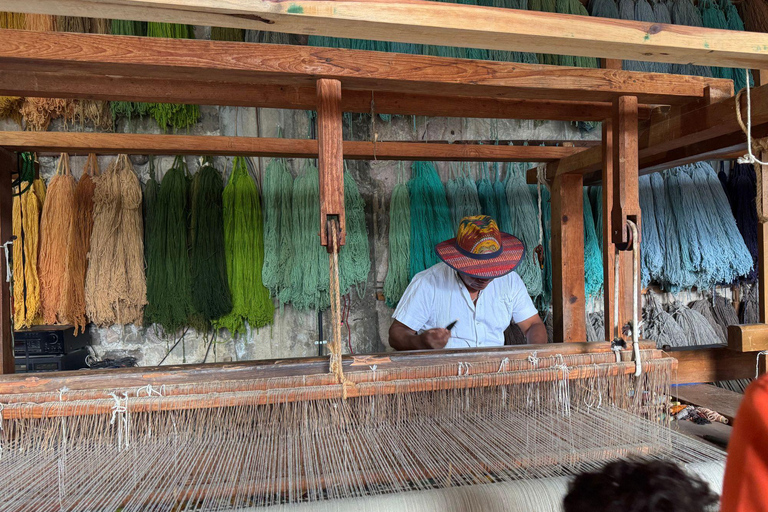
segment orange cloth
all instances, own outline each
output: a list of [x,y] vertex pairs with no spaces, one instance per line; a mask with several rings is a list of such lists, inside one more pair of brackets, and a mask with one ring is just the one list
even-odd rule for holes
[[738,410],[729,444],[721,505],[721,512],[768,512],[768,375],[764,375],[750,385]]

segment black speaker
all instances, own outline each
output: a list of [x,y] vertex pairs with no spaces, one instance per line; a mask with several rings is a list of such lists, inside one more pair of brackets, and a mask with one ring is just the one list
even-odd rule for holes
[[16,373],[24,373],[73,370],[87,368],[85,361],[90,351],[85,347],[90,346],[90,336],[86,333],[76,336],[73,327],[53,326],[37,326],[30,329],[14,332],[14,349]]

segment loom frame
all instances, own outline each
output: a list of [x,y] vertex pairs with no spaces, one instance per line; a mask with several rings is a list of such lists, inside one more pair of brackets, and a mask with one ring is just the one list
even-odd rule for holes
[[[152,40],[127,37],[0,30],[0,94],[307,109],[317,107],[317,80],[338,84],[337,105],[317,123],[338,123],[341,111],[506,118],[604,120],[602,146],[593,148],[489,148],[487,145],[343,142],[343,152],[322,153],[330,164],[321,167],[321,180],[330,179],[325,188],[340,188],[339,178],[325,169],[338,169],[344,157],[422,160],[547,161],[546,178],[553,186],[554,317],[556,342],[584,341],[583,232],[581,186],[597,181],[604,183],[604,219],[611,219],[614,209],[621,211],[617,219],[637,218],[637,174],[709,158],[728,158],[745,152],[745,136],[735,123],[735,106],[731,81],[621,71],[619,58],[677,61],[694,52],[701,62],[768,68],[768,54],[725,46],[723,32],[521,11],[503,13],[515,22],[503,30],[510,38],[501,38],[505,48],[526,30],[520,21],[531,16],[550,28],[565,22],[606,31],[607,36],[590,47],[588,54],[605,58],[603,70],[555,67],[412,56],[362,51],[199,41]],[[275,139],[237,140],[231,137],[135,136],[124,134],[0,132],[0,177],[8,182],[17,162],[13,151],[59,151],[73,148],[94,153],[242,154],[251,156],[317,156],[324,142]],[[393,6],[405,13],[427,8],[435,28],[420,35],[419,31],[396,31],[393,40],[450,44],[458,29],[450,26],[450,18],[460,11],[469,16],[481,16],[492,8],[413,2],[315,2],[362,9],[361,19],[338,22],[325,10],[288,10],[288,2],[249,2],[237,9],[273,10],[256,20],[260,29],[299,28],[307,16],[328,35],[352,37],[382,22],[379,7]],[[199,23],[204,10],[206,19],[223,26],[252,26],[254,17],[217,11],[215,6],[177,10],[179,2],[157,0],[140,9],[133,0],[99,2],[97,15],[106,17],[125,17],[126,13],[145,20]],[[722,347],[678,352],[678,382],[750,377],[754,354],[724,351]],[[27,12],[94,16],[94,2],[71,0],[53,3],[42,0],[12,1],[10,7]],[[6,282],[0,295],[0,367],[3,373],[13,373],[9,286]],[[752,100],[753,131],[756,137],[768,134],[768,86],[755,87]],[[0,241],[11,240],[11,187],[0,187]],[[622,240],[621,230],[604,225],[606,290],[613,281],[613,243]],[[537,40],[537,48],[565,54],[574,51],[563,48],[561,30],[551,40]],[[761,321],[767,322],[766,264],[761,265]],[[620,319],[631,318],[632,293],[620,295]],[[703,51],[688,49],[691,39],[710,37],[715,47]],[[613,294],[606,294],[606,339],[611,339]],[[652,39],[652,44],[624,38],[630,32],[664,35]],[[768,263],[765,247],[768,225],[761,223],[760,262]],[[768,43],[768,35],[745,33],[738,40]],[[493,25],[476,41],[467,44],[489,47]],[[654,39],[663,39],[667,52],[657,53]],[[626,272],[621,278],[623,291],[631,290]],[[768,345],[768,326],[761,324],[762,339]],[[269,58],[262,59],[255,50],[266,51]],[[216,76],[216,80],[201,80],[200,77]],[[440,350],[434,357],[448,357]]]

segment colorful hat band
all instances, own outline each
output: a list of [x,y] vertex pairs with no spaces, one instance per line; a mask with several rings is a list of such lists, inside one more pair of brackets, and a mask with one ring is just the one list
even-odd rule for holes
[[496,251],[488,253],[483,253],[479,254],[473,253],[462,248],[456,242],[455,246],[458,251],[463,255],[470,258],[480,260],[487,260],[499,257],[503,251],[503,247],[501,247]]

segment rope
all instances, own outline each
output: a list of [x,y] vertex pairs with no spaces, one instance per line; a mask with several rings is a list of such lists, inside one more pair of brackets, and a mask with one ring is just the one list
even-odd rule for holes
[[[340,289],[339,268],[338,225],[337,221],[333,220],[328,222],[328,236],[330,245],[329,265],[330,287],[329,291],[330,295],[331,323],[333,327],[332,339],[329,345],[330,355],[330,371],[335,374],[338,382],[343,385],[345,384],[345,378],[343,373],[341,347],[341,334]],[[343,396],[346,398],[346,386],[344,386]]]
[[[764,222],[768,221],[768,217],[764,216],[762,185],[762,166],[768,165],[768,162],[761,161],[754,155],[753,150],[758,151],[763,151],[768,150],[768,138],[753,140],[751,132],[752,127],[751,114],[751,97],[748,70],[745,70],[747,77],[746,87],[738,92],[735,97],[735,108],[737,120],[742,130],[747,135],[747,154],[736,160],[741,164],[751,164],[755,167],[756,177],[756,203],[759,222]],[[746,103],[747,121],[745,126],[742,118],[740,98],[746,90]]]

